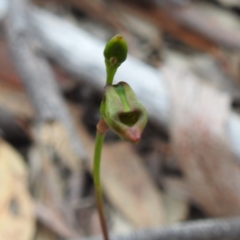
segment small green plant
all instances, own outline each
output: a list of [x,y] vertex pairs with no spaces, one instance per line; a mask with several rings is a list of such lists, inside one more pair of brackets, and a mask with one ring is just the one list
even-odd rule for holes
[[145,109],[138,100],[135,94],[129,85],[123,81],[113,85],[114,76],[119,66],[126,60],[128,48],[124,38],[120,35],[115,35],[106,45],[104,51],[107,77],[106,78],[106,84],[102,101],[100,107],[100,113],[101,117],[97,125],[94,155],[93,176],[94,180],[96,201],[104,240],[109,240],[107,226],[104,214],[102,196],[102,192],[100,178],[100,171],[101,153],[104,139],[106,132],[110,129],[116,133],[121,139],[134,143],[138,143],[141,138],[142,133],[147,123],[148,117]]

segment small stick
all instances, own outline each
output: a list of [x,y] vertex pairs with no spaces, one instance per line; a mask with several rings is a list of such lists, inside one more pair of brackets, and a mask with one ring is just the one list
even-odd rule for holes
[[[219,219],[215,219],[196,221],[189,222],[180,224],[176,224],[168,227],[162,227],[151,229],[139,230],[128,234],[122,235],[115,235],[111,236],[111,240],[240,240],[240,217],[234,217],[233,218]],[[81,240],[101,240],[101,237],[94,237],[92,238],[86,238]],[[71,239],[74,240],[78,240],[80,239]]]

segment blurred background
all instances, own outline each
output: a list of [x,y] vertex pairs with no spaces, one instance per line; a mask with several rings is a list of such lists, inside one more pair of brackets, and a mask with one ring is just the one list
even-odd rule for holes
[[107,133],[103,151],[101,168],[105,210],[110,234],[125,234],[139,229],[165,227],[175,223],[208,218],[236,216],[240,214],[240,115],[240,2],[236,0],[48,0],[0,0],[0,178],[0,240],[42,240],[73,239],[101,234],[95,201],[92,174],[92,160],[96,125],[100,117],[99,109],[106,77],[103,54],[105,43],[117,33],[122,34],[129,45],[129,55],[116,74],[115,82],[125,81],[130,84],[149,113],[149,122],[138,145],[121,141],[112,131]]

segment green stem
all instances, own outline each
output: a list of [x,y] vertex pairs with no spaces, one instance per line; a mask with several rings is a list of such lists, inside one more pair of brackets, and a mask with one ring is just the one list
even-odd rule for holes
[[98,212],[103,235],[104,236],[104,240],[109,240],[107,226],[104,214],[103,206],[102,193],[100,177],[100,171],[101,155],[103,143],[104,141],[105,133],[103,133],[101,134],[97,129],[95,146],[94,155],[94,159],[93,174],[95,189],[95,194]]
[[115,66],[113,69],[112,65],[111,67],[109,63],[106,63],[106,68],[107,74],[106,85],[112,85],[115,74],[117,70],[117,69]]

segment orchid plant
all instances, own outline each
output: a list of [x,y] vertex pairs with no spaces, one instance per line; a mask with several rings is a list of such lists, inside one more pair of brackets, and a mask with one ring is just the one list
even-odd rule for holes
[[127,56],[128,48],[125,40],[122,36],[118,34],[108,41],[105,47],[104,52],[107,76],[106,79],[106,84],[102,101],[100,107],[100,113],[101,117],[97,125],[94,155],[93,174],[95,189],[96,202],[98,210],[104,240],[109,240],[107,226],[104,214],[100,176],[100,171],[101,153],[106,132],[110,129],[116,133],[121,139],[134,143],[138,143],[140,141],[142,133],[147,123],[148,118],[146,110],[138,100],[137,97],[129,85],[125,82],[120,82],[117,84],[113,84],[113,80],[118,67],[126,60]]

